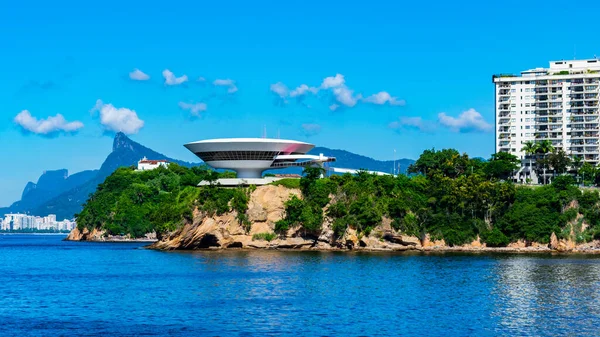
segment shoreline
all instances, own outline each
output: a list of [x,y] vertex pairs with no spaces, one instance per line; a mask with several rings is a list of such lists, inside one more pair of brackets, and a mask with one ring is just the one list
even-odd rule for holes
[[6,233],[2,232],[4,233],[0,233],[0,235],[28,235],[45,236],[47,235],[58,236],[60,235],[67,236],[69,235],[68,231],[67,233],[20,233],[16,232]]
[[356,249],[338,248],[334,248],[304,247],[300,248],[278,247],[239,247],[225,248],[219,247],[186,249],[167,249],[155,247],[151,244],[143,247],[143,248],[152,250],[168,252],[184,252],[207,251],[278,251],[301,252],[328,252],[351,253],[455,253],[478,254],[498,253],[509,254],[539,254],[562,255],[600,255],[600,248],[593,248],[566,250],[555,250],[550,248],[532,247],[483,247],[479,248],[467,247],[443,247],[439,246],[423,248],[408,247],[400,249],[372,248],[365,247]]
[[291,247],[280,247],[276,244],[271,246],[269,242],[259,241],[252,241],[256,244],[242,247],[216,247],[185,249],[169,249],[155,246],[160,240],[143,238],[136,239],[111,237],[101,239],[83,240],[72,240],[67,237],[63,241],[94,243],[148,243],[141,248],[152,250],[168,252],[220,251],[257,251],[261,250],[268,251],[311,252],[367,253],[454,253],[477,254],[499,253],[508,254],[538,254],[561,255],[600,255],[600,246],[590,247],[574,247],[573,249],[563,250],[552,249],[546,246],[512,247],[468,247],[460,246],[456,247],[444,246],[417,247],[411,246],[406,246],[390,248],[363,247],[357,248],[317,247],[311,247],[303,246],[295,248]]

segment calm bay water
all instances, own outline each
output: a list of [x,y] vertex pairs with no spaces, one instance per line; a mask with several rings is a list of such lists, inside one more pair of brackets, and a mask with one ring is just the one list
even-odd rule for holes
[[506,255],[468,255],[380,254],[250,251],[192,252],[159,252],[142,249],[143,244],[108,244],[63,242],[61,236],[0,235],[0,335],[83,335],[87,336],[140,335],[252,336],[258,335],[347,336],[430,335],[463,336],[528,335],[535,336],[600,335],[600,258],[588,256]]

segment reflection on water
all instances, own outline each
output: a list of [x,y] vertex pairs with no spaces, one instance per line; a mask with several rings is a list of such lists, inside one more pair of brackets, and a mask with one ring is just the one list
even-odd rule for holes
[[600,281],[600,266],[597,259],[591,259],[583,257],[556,257],[550,258],[546,256],[530,257],[515,256],[499,260],[495,270],[499,275],[499,279],[495,286],[495,310],[494,315],[500,318],[500,323],[504,330],[512,334],[516,334],[522,331],[529,331],[535,334],[571,335],[575,330],[578,334],[591,335],[598,335],[599,331],[600,304],[598,300]]
[[598,335],[600,270],[600,259],[595,257],[552,257],[544,255],[380,254],[258,251],[159,252],[139,249],[140,244],[94,244],[61,242],[60,238],[13,236],[0,239],[0,335],[258,335],[383,336],[396,335],[495,336],[500,335]]

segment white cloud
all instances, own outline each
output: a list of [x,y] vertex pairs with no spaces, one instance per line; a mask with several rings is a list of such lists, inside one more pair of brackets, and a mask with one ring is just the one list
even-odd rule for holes
[[353,89],[347,86],[344,75],[338,74],[324,78],[319,87],[312,87],[306,84],[302,84],[293,90],[289,91],[285,85],[281,82],[271,85],[271,91],[275,92],[283,99],[289,97],[296,97],[300,100],[310,92],[315,95],[322,91],[326,91],[333,96],[333,102],[329,106],[330,110],[335,111],[341,106],[349,107],[350,108],[356,106],[359,101],[366,103],[381,105],[387,104],[391,106],[401,106],[405,105],[405,101],[392,96],[388,92],[383,91],[364,98],[361,93],[355,94]]
[[286,85],[281,82],[278,82],[270,85],[270,90],[281,98],[284,99],[288,96],[289,92],[289,90]]
[[382,91],[380,92],[367,97],[363,100],[365,102],[379,105],[383,105],[387,103],[390,105],[395,106],[401,106],[405,105],[405,101],[404,100],[400,100],[396,97],[392,97],[388,92]]
[[321,85],[321,89],[326,89],[338,87],[344,85],[345,81],[345,80],[344,76],[339,73],[332,77],[326,77],[323,81]]
[[43,135],[49,135],[62,132],[63,133],[69,133],[74,132],[84,127],[83,123],[77,121],[71,122],[67,122],[61,114],[57,114],[56,116],[50,116],[46,119],[38,119],[32,116],[28,110],[23,110],[14,118],[14,122],[24,130],[33,133]]
[[146,74],[140,70],[136,68],[131,72],[129,74],[129,78],[133,80],[140,81],[145,81],[150,79],[150,76]]
[[110,104],[105,104],[99,98],[91,111],[92,113],[99,112],[100,118],[100,122],[106,130],[117,132],[122,132],[126,134],[136,134],[144,125],[144,121],[140,119],[135,111],[125,108],[117,108]]
[[307,123],[309,124],[302,124],[302,127],[304,135],[308,137],[316,135],[320,133],[322,129],[322,127],[318,124],[313,124]]
[[313,94],[317,94],[319,90],[319,89],[314,87],[310,87],[305,84],[303,84],[298,87],[290,92],[290,97],[299,97],[303,96],[309,92]]
[[193,103],[179,102],[179,107],[184,110],[189,110],[192,116],[200,116],[200,113],[206,111],[207,109],[207,105],[208,104],[199,102],[200,103]]
[[233,80],[229,79],[217,79],[212,83],[216,86],[229,86],[234,85],[235,82]]
[[165,69],[162,73],[163,76],[165,80],[165,85],[171,85],[169,86],[179,85],[183,83],[188,81],[188,79],[187,75],[185,75],[178,77],[175,76],[174,73],[167,69]]
[[448,116],[447,114],[443,112],[438,114],[438,120],[441,125],[448,128],[452,131],[457,132],[466,132],[475,131],[486,132],[492,130],[492,125],[486,122],[483,118],[481,114],[472,108],[468,110],[463,112],[457,117]]
[[200,82],[204,82],[207,80],[203,77],[201,76],[197,78],[197,81]]
[[434,130],[436,126],[434,122],[424,120],[420,117],[401,117],[399,121],[396,121],[389,124],[389,127],[395,129],[399,129],[403,127],[413,128],[422,131],[426,132],[430,132]]
[[355,106],[358,101],[358,100],[362,98],[362,97],[361,93],[356,96],[353,95],[353,90],[351,90],[345,86],[341,86],[339,87],[335,87],[333,90],[334,95],[337,101],[342,104],[348,107],[352,107]]
[[228,87],[228,88],[227,92],[231,94],[232,94],[238,91],[238,89],[236,85],[235,86],[235,81],[234,81],[230,79],[216,79],[213,83],[213,85],[218,86],[223,86]]

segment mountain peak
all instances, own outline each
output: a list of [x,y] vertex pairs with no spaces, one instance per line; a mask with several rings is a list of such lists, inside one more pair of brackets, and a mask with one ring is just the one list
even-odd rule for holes
[[133,150],[133,146],[134,142],[122,132],[118,132],[115,136],[113,143],[113,152],[114,152],[120,149],[128,149]]

